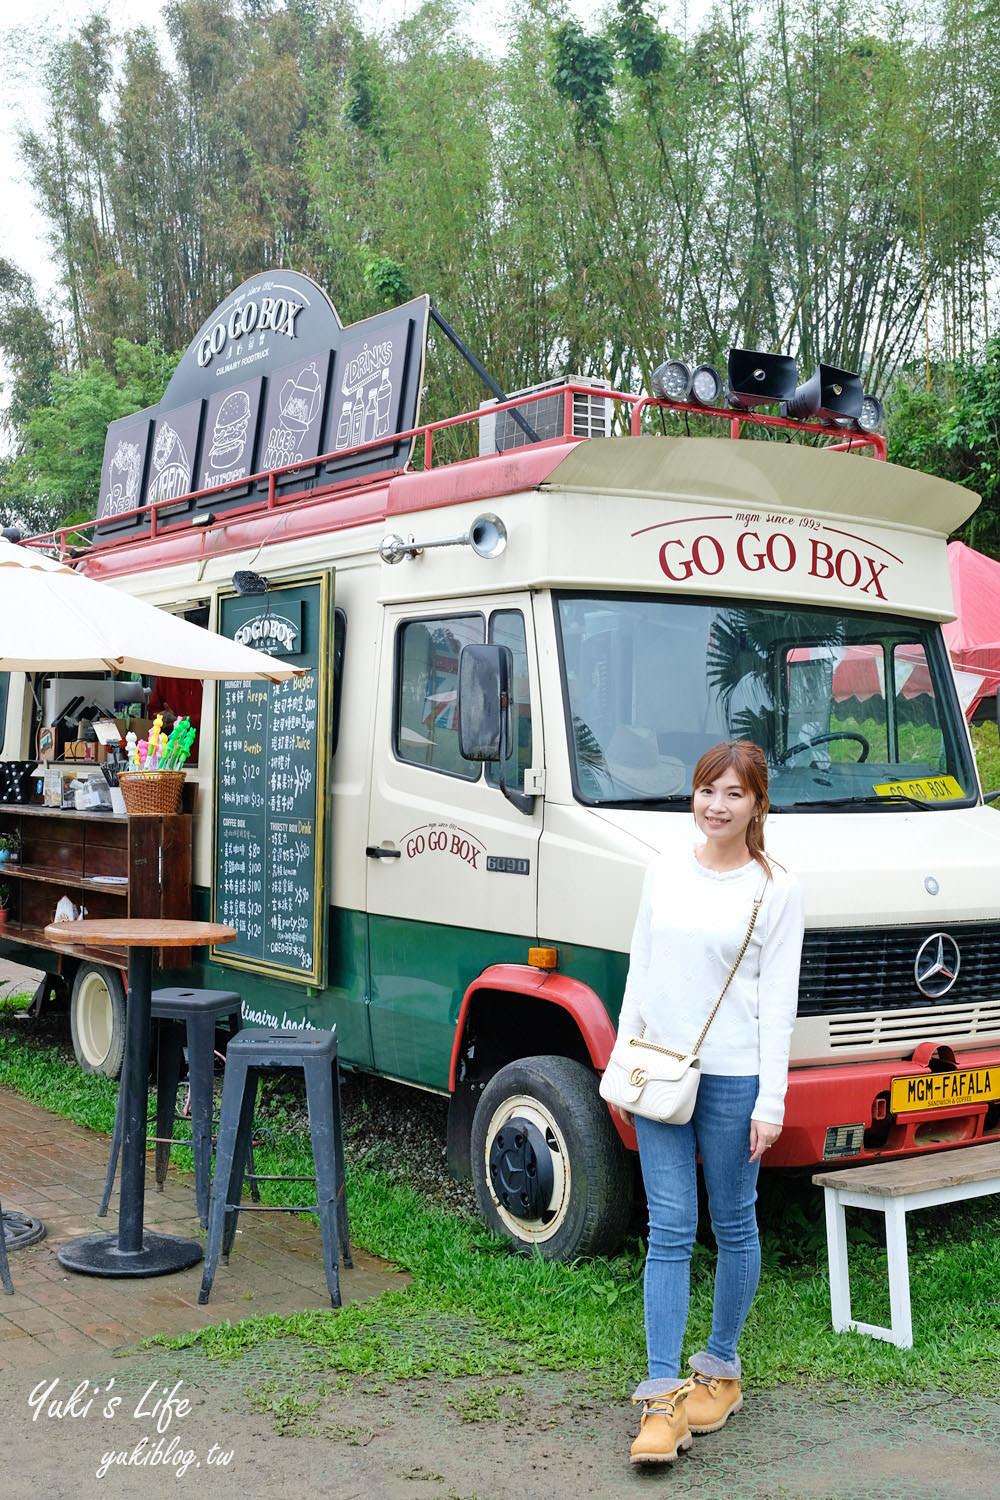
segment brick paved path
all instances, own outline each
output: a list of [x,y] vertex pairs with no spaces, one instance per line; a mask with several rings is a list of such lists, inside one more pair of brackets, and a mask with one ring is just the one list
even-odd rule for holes
[[[329,1307],[318,1227],[298,1216],[277,1213],[243,1215],[229,1266],[219,1266],[208,1306],[197,1305],[202,1265],[170,1275],[145,1279],[93,1277],[67,1271],[56,1258],[57,1245],[73,1237],[117,1228],[117,1193],[104,1221],[96,1217],[107,1165],[109,1138],[55,1117],[0,1086],[0,1200],[5,1210],[17,1210],[43,1221],[47,1238],[10,1253],[15,1296],[0,1295],[0,1370],[24,1367],[27,1362],[51,1363],[53,1354],[68,1356],[127,1348],[156,1333],[169,1335],[247,1317]],[[171,1169],[163,1193],[156,1192],[150,1155],[145,1204],[146,1226],[204,1241],[196,1216],[193,1175]],[[389,1264],[354,1250],[355,1269],[340,1271],[344,1303],[365,1300],[405,1281]]]

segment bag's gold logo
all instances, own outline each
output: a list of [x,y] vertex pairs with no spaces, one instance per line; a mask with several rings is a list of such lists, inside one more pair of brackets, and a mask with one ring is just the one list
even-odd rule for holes
[[629,1082],[633,1087],[640,1088],[644,1086],[648,1079],[648,1075],[645,1069],[641,1067],[634,1067],[629,1074]]

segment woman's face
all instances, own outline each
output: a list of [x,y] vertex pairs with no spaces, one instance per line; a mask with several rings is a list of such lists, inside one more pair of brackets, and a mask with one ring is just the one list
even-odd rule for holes
[[714,782],[701,785],[693,792],[692,805],[696,825],[710,844],[721,845],[745,844],[747,828],[757,809],[756,799],[753,794],[745,790],[734,770],[723,771]]

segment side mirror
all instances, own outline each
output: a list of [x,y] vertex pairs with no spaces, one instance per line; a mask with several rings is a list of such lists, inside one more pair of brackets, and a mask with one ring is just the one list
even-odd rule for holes
[[463,647],[459,661],[458,686],[458,734],[460,755],[465,759],[484,762],[497,762],[501,760],[501,738],[509,738],[509,688],[512,672],[512,656],[509,648],[495,645],[471,644]]
[[507,786],[504,778],[510,743],[510,687],[513,676],[513,656],[509,647],[490,644],[471,644],[463,647],[459,659],[457,706],[459,751],[464,759],[497,763],[499,768],[499,785],[504,797],[521,812],[530,815],[534,808],[534,796]]

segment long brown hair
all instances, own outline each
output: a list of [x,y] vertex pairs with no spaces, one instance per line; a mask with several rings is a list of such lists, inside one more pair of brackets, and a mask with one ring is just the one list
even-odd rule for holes
[[704,753],[695,767],[692,780],[692,797],[699,787],[712,785],[725,771],[732,770],[739,779],[743,792],[755,798],[755,811],[746,831],[747,848],[752,857],[771,878],[772,871],[764,852],[764,821],[769,810],[768,771],[766,760],[762,751],[754,742],[744,740],[722,742]]

